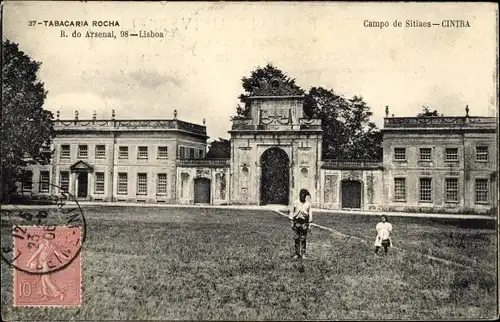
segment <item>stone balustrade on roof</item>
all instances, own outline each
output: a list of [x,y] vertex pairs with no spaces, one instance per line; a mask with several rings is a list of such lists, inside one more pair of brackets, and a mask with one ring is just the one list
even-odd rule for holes
[[384,130],[399,129],[478,129],[496,129],[497,123],[497,119],[494,117],[472,117],[468,116],[460,117],[453,116],[449,117],[443,116],[427,116],[423,117],[388,117],[384,118]]
[[336,159],[324,159],[322,162],[322,168],[327,169],[383,169],[383,160],[370,160],[354,159],[350,160]]
[[163,120],[159,119],[153,120],[99,120],[94,119],[90,120],[54,120],[54,129],[57,131],[111,131],[115,132],[128,131],[181,131],[193,134],[205,136],[207,135],[206,126],[191,123],[174,119],[167,119]]
[[230,159],[178,159],[176,162],[178,167],[229,167],[230,165]]
[[308,131],[306,130],[320,131],[322,130],[321,119],[316,119],[300,118],[298,124],[291,123],[291,119],[277,119],[279,125],[277,129],[276,124],[272,124],[268,125],[260,123],[261,124],[254,124],[252,118],[242,118],[240,119],[234,119],[232,122],[232,126],[231,130],[244,131],[255,131],[278,130],[293,131],[297,130]]

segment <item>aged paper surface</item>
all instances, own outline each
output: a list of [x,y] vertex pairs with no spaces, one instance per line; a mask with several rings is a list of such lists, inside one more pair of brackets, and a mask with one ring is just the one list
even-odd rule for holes
[[[7,320],[100,319],[214,320],[361,319],[472,319],[498,317],[498,256],[496,227],[498,211],[498,5],[490,3],[459,3],[139,2],[5,1],[2,5],[3,42],[2,107],[2,170],[2,318]],[[61,218],[78,221],[86,233],[75,262],[55,272],[29,272],[28,254],[15,247],[20,244],[31,254],[44,248],[19,235],[24,226],[46,227]],[[6,184],[17,165],[15,153],[32,153],[29,145],[52,152],[48,162],[27,164],[25,179],[12,179],[14,191]],[[40,139],[49,133],[33,124],[43,119],[35,109],[50,111],[54,134],[42,145]],[[36,96],[25,58],[40,63],[35,75],[48,95]],[[74,287],[67,297],[56,285],[58,275]],[[60,208],[70,197],[77,201],[71,208]]]

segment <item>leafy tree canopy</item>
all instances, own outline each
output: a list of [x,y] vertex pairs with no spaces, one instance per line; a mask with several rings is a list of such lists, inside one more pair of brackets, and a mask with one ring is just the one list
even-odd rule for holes
[[29,159],[35,163],[50,163],[50,155],[42,151],[42,146],[49,145],[54,135],[52,120],[53,116],[51,112],[43,109],[43,105],[47,94],[43,83],[37,80],[37,73],[42,63],[34,61],[27,55],[19,49],[18,45],[6,40],[2,42],[2,57],[3,61],[2,72],[2,110],[1,133],[2,141],[0,154],[1,158],[2,199],[15,188],[15,182],[21,180],[24,174],[24,168]]
[[208,159],[229,159],[230,157],[230,140],[221,138],[217,139],[219,140],[215,140],[209,145],[209,149],[206,155],[207,160]]

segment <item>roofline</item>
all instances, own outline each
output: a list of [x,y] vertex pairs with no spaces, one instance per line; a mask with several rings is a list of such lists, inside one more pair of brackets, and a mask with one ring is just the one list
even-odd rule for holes
[[325,131],[322,130],[312,129],[304,129],[300,130],[232,130],[226,131],[231,134],[235,133],[244,134],[270,134],[277,133],[281,134],[285,133],[300,134],[311,134],[309,133],[317,134],[321,134]]
[[251,96],[244,98],[247,99],[251,99],[249,100],[256,99],[281,99],[298,98],[305,98],[305,95],[289,95],[283,96],[283,95],[281,96]]
[[207,139],[211,137],[205,134],[201,134],[184,130],[174,129],[150,129],[146,128],[134,129],[65,129],[67,128],[59,129],[54,129],[56,133],[65,134],[69,134],[77,132],[102,133],[114,133],[137,132],[146,132],[150,133],[159,132],[168,132],[183,133],[202,138]]
[[[57,133],[79,133],[83,132],[94,133],[115,133],[138,132],[170,132],[183,133],[206,139],[209,138],[206,131],[207,127],[206,126],[177,119],[89,119],[64,119],[66,120],[57,119],[53,120],[54,130]],[[149,123],[147,122],[172,123],[176,122],[177,126],[167,127],[153,127],[143,123]],[[120,124],[123,123],[129,123],[131,126]],[[192,130],[189,128],[191,127],[195,128]]]
[[424,128],[410,127],[400,127],[396,128],[382,128],[380,132],[425,132],[429,133],[436,132],[467,132],[474,133],[472,132],[487,133],[496,133],[498,129],[491,127],[485,127],[481,128],[477,127],[449,127],[445,128],[441,127],[428,127]]
[[139,121],[143,122],[160,121],[176,121],[195,125],[200,126],[206,127],[206,125],[203,125],[186,121],[179,119],[163,119],[159,118],[155,119],[118,119],[114,118],[116,119],[54,119],[53,122],[105,122],[103,121],[111,122],[116,121],[121,122],[125,121],[126,122],[130,122]]

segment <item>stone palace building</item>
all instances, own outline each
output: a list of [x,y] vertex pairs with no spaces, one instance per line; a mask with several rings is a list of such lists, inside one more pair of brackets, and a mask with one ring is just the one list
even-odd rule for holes
[[170,203],[187,204],[288,204],[297,197],[301,187],[310,190],[314,207],[330,209],[350,209],[396,211],[449,212],[465,212],[486,213],[497,207],[498,196],[497,159],[497,128],[496,117],[470,117],[467,110],[465,116],[447,117],[389,117],[387,109],[383,129],[383,160],[322,160],[322,128],[320,120],[307,118],[303,112],[303,97],[288,91],[280,81],[274,80],[270,85],[250,98],[250,116],[246,119],[235,119],[229,132],[231,136],[231,159],[206,159],[207,139],[206,126],[179,121],[175,111],[173,120],[122,120],[114,119],[102,120],[79,120],[77,113],[74,120],[55,120],[56,136],[50,149],[54,151],[51,164],[44,166],[30,166],[28,178],[18,187],[23,194],[42,199],[63,189],[81,200],[114,202]]

